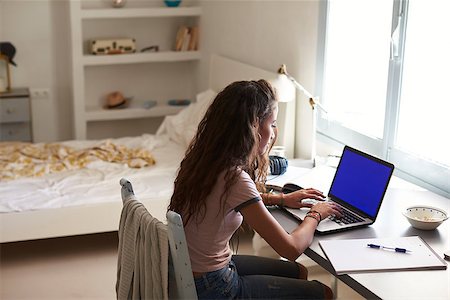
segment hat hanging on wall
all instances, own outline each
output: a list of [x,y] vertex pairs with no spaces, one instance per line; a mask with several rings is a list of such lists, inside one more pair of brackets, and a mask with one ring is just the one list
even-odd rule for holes
[[16,49],[12,43],[8,42],[0,42],[0,54],[6,57],[7,57],[9,63],[15,66],[17,66],[17,65],[13,60],[14,57],[16,52]]
[[5,66],[6,78],[6,86],[4,80],[0,72],[0,92],[10,91],[11,89],[11,80],[9,64],[11,64],[15,66],[17,66],[17,64],[13,61],[16,51],[16,49],[12,43],[8,42],[0,42],[0,61],[4,61]]

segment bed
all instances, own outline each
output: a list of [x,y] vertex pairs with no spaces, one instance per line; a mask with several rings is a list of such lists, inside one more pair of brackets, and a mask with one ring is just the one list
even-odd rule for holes
[[[0,181],[0,243],[117,231],[122,206],[119,181],[123,176],[131,181],[138,197],[155,217],[164,221],[166,210],[172,191],[177,169],[190,139],[195,132],[198,123],[216,93],[233,81],[264,78],[270,80],[274,79],[278,74],[267,71],[217,55],[211,55],[209,89],[198,94],[196,101],[176,115],[166,117],[156,134],[148,134],[140,136],[98,141],[68,141],[60,143],[72,149],[91,149],[108,143],[130,149],[144,149],[153,155],[156,164],[134,169],[128,165],[95,160],[83,168],[52,173],[37,177],[21,177],[17,179]],[[283,118],[283,110],[293,109],[286,107],[280,107],[279,120]],[[287,138],[282,135],[281,142]]]

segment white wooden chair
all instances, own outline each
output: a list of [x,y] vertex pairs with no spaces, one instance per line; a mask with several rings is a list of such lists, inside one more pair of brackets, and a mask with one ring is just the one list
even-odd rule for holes
[[176,288],[174,291],[170,285],[170,292],[176,292],[173,298],[182,299],[197,299],[197,295],[187,246],[183,224],[181,217],[179,214],[173,211],[168,211],[166,216],[168,223],[168,232],[169,246],[171,254],[170,256],[173,267],[172,273],[169,269],[169,276],[172,275],[175,277]]
[[[167,221],[168,238],[170,251],[169,258],[169,298],[180,299],[197,299],[197,295],[187,246],[183,223],[181,217],[178,213],[169,210],[166,215]],[[132,187],[131,182],[124,178],[120,179],[121,190],[121,194],[123,202],[130,199],[137,200]]]

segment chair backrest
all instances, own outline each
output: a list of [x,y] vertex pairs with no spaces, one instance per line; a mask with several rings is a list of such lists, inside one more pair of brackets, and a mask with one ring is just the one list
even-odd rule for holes
[[121,195],[123,203],[128,200],[131,199],[136,200],[136,196],[135,196],[131,182],[129,181],[125,178],[121,178],[120,180],[121,190]]
[[[197,299],[197,295],[191,267],[190,259],[185,236],[184,228],[181,216],[177,213],[169,210],[166,215],[168,224],[167,225],[167,232],[169,243],[170,252],[169,256],[173,273],[169,271],[174,278],[173,282],[169,274],[170,285],[169,298],[186,299]],[[120,179],[122,201],[124,202],[128,200],[137,200],[133,190],[131,182],[124,178]],[[173,291],[173,284],[177,287]]]
[[192,270],[185,235],[184,228],[181,216],[177,213],[173,211],[168,211],[166,216],[168,223],[168,235],[171,257],[174,271],[173,274],[175,278],[176,290],[176,298],[181,299],[197,299],[197,295]]

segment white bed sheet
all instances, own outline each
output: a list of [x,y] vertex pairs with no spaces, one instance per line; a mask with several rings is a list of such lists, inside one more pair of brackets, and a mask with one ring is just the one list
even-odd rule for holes
[[[110,140],[115,144],[122,145],[132,148],[144,148],[150,151],[156,160],[156,164],[148,167],[134,169],[122,164],[97,161],[89,164],[87,168],[78,170],[61,172],[33,178],[22,178],[10,181],[0,182],[0,213],[29,211],[110,202],[121,202],[119,181],[123,176],[132,182],[137,197],[143,201],[163,198],[170,199],[173,189],[173,184],[178,167],[185,151],[185,147],[170,140],[167,135],[147,135],[136,137],[130,137]],[[70,141],[61,143],[78,149],[90,147],[102,141]]]

